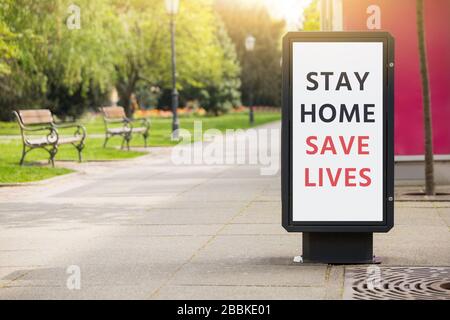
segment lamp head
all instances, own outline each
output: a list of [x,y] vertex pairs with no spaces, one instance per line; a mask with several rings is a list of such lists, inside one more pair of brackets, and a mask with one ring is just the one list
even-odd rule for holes
[[171,15],[174,15],[178,13],[179,5],[179,0],[165,0],[165,5],[167,13]]

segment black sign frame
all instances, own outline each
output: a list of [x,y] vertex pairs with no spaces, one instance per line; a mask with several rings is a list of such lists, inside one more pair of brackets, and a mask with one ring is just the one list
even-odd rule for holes
[[[283,38],[282,73],[282,132],[281,155],[282,225],[288,232],[387,232],[394,226],[394,38],[387,32],[289,32]],[[303,222],[293,221],[292,168],[292,152],[293,148],[292,127],[292,47],[294,42],[383,42],[383,48],[383,170],[383,222],[357,221],[307,221]]]

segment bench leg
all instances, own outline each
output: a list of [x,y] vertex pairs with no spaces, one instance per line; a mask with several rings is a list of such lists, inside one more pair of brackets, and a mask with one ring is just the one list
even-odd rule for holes
[[127,146],[127,150],[129,151],[130,149],[130,145],[131,135],[132,134],[128,135],[126,142]]
[[130,141],[132,137],[132,135],[130,134],[125,134],[124,133],[122,142],[121,146],[121,150],[123,150],[125,145],[126,145],[128,152],[130,149]]
[[143,135],[144,139],[144,145],[146,149],[147,147],[147,145],[148,133],[146,133]]
[[84,148],[84,143],[82,143],[80,144],[75,146],[78,152],[79,163],[80,162],[82,162],[82,151]]
[[23,147],[22,154],[21,158],[19,164],[20,162],[20,165],[21,167],[24,163],[25,157],[27,153],[29,150],[27,152],[25,144]]
[[125,143],[126,139],[126,137],[124,134],[121,145],[121,150],[125,149],[124,148]]
[[109,136],[107,135],[105,135],[105,140],[103,146],[103,148],[106,148],[107,143],[109,139]]
[[56,155],[58,150],[58,146],[56,145],[54,145],[52,149],[49,150],[50,158],[49,160],[52,165],[53,168],[54,166],[54,159]]

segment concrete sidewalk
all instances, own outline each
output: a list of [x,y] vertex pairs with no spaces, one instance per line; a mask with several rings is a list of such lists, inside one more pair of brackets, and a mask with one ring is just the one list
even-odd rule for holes
[[[288,233],[281,227],[280,176],[261,176],[258,166],[252,165],[184,165],[174,166],[170,158],[171,149],[163,148],[135,160],[119,162],[87,163],[75,166],[80,173],[33,186],[0,188],[0,299],[85,299],[89,298],[152,299],[343,299],[345,266],[304,265],[293,262],[293,257],[301,253],[301,235]],[[375,234],[375,253],[383,259],[383,266],[450,266],[450,201],[418,202],[411,198],[396,203],[395,228],[389,234]],[[72,265],[79,266],[81,273],[81,290],[69,290],[67,268]]]

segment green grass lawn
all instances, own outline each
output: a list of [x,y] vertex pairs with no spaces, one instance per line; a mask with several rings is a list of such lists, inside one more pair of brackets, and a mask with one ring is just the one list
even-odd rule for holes
[[16,164],[8,163],[4,163],[2,158],[0,160],[2,162],[0,165],[0,183],[5,184],[27,182],[37,181],[73,172],[74,171],[66,168],[53,168],[46,166],[25,166],[21,167]]
[[[34,181],[68,173],[73,171],[65,168],[53,168],[41,162],[48,159],[48,153],[43,150],[36,149],[27,154],[25,166],[20,167],[18,163],[20,159],[22,146],[21,139],[0,139],[0,183],[9,183]],[[145,154],[144,152],[120,150],[121,137],[114,137],[109,140],[107,148],[103,148],[103,138],[89,136],[89,135],[104,134],[103,120],[99,116],[83,118],[80,123],[86,126],[88,135],[83,155],[83,161],[92,161],[126,159],[133,158]],[[248,113],[232,113],[218,117],[207,116],[185,117],[180,118],[180,127],[193,132],[195,121],[202,121],[202,130],[215,128],[223,132],[227,129],[245,129],[250,127],[248,120]],[[151,120],[149,146],[169,146],[177,143],[170,140],[171,126],[171,118],[156,118]],[[76,161],[78,156],[76,150],[72,145],[60,146],[55,161],[67,160]],[[279,113],[261,112],[255,114],[255,126],[281,119]],[[16,135],[21,134],[15,122],[0,122],[0,135]],[[140,135],[136,135],[131,142],[131,146],[142,147],[145,143]],[[61,135],[71,134],[73,130],[64,129],[59,131]]]
[[[228,129],[249,128],[248,113],[244,112],[240,113],[231,113],[217,117],[211,116],[185,116],[180,117],[180,127],[188,130],[192,132],[195,121],[202,121],[203,130],[211,128],[216,128],[222,131]],[[171,141],[170,136],[172,118],[151,118],[150,141],[150,146],[163,146],[172,145],[176,143]],[[88,134],[104,134],[104,125],[101,117],[91,115],[83,118],[78,122],[86,127]],[[255,112],[255,126],[274,121],[280,120],[281,116],[279,113],[267,112]],[[0,135],[19,135],[20,131],[16,122],[0,122]],[[63,134],[69,134],[74,130],[68,129],[58,130]]]
[[[36,149],[29,152],[26,157],[24,166],[17,165],[21,156],[22,142],[18,139],[0,140],[0,183],[11,183],[33,181],[41,180],[55,176],[73,172],[72,170],[59,167],[53,168],[45,162],[49,157],[48,153],[41,149]],[[110,141],[109,147],[103,148],[103,139],[95,138],[87,139],[85,148],[83,151],[83,161],[127,159],[146,154],[142,152],[118,150],[114,147],[121,145],[119,139]],[[76,149],[70,145],[64,145],[59,148],[55,160],[64,160],[77,161],[78,157]]]

